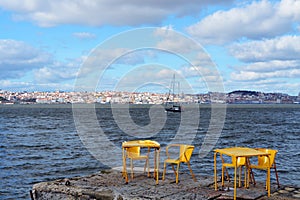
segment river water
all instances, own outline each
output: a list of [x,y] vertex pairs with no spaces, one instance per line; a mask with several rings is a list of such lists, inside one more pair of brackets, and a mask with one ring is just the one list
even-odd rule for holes
[[[132,106],[128,108],[116,108],[112,109],[108,106],[98,106],[94,109],[82,107],[74,110],[71,105],[0,105],[0,199],[30,199],[29,192],[34,183],[70,177],[87,175],[111,167],[121,166],[121,142],[136,139],[149,139],[158,141],[162,145],[161,164],[164,158],[164,149],[167,144],[177,142],[184,143],[188,142],[196,146],[191,161],[193,172],[199,176],[213,176],[213,149],[234,146],[260,147],[278,149],[276,160],[280,183],[284,185],[300,186],[300,106],[296,105],[231,105],[224,109],[213,111],[210,106],[200,106],[199,113],[186,109],[184,114],[176,113],[163,113],[162,108],[149,109],[149,106]],[[201,154],[206,135],[213,131],[219,132],[214,139],[210,141],[211,146],[205,154]],[[262,172],[256,172],[256,179],[264,180],[265,176]],[[224,115],[224,125],[221,118],[214,119],[213,115]],[[271,172],[271,181],[275,184],[275,176]],[[90,122],[94,117],[97,122]],[[87,124],[83,125],[82,118]],[[156,113],[152,110],[160,110]],[[114,154],[105,153],[109,151]],[[213,120],[217,121],[212,124]]]

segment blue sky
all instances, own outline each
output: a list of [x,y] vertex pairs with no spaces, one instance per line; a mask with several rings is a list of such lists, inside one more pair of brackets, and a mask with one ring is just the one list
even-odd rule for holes
[[[0,0],[0,89],[14,91],[53,91],[57,90],[72,91],[90,81],[92,90],[120,90],[165,92],[174,73],[183,82],[182,87],[183,92],[203,93],[211,91],[255,90],[265,92],[279,92],[297,96],[300,90],[300,0],[284,0],[278,1],[264,0],[260,1],[206,0],[193,0],[189,1],[171,0],[158,1],[142,0],[125,1],[117,0],[22,0]],[[93,55],[98,59],[91,68],[91,59]]]

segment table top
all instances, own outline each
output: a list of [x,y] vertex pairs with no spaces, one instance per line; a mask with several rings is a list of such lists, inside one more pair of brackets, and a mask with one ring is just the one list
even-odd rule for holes
[[231,147],[229,148],[217,149],[213,150],[217,153],[224,154],[230,156],[240,157],[247,156],[247,157],[254,156],[260,156],[269,155],[269,153],[264,152],[257,150],[253,148],[243,147]]
[[126,141],[122,143],[122,148],[131,147],[147,147],[156,148],[160,148],[160,144],[158,142],[151,140],[135,140],[133,141]]

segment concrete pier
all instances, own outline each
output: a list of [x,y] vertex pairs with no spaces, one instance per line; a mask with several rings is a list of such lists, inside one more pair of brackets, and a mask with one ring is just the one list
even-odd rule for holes
[[[226,181],[226,187],[215,192],[213,177],[206,177],[200,175],[196,176],[198,182],[194,182],[188,171],[180,174],[179,177],[180,182],[176,185],[175,180],[175,176],[172,171],[167,173],[165,181],[160,180],[157,186],[153,177],[147,177],[147,173],[135,173],[133,181],[129,176],[129,182],[127,185],[122,177],[121,171],[114,169],[110,170],[102,171],[91,175],[82,177],[76,177],[68,179],[62,179],[35,184],[30,192],[33,200],[66,199],[72,200],[78,199],[82,200],[89,199],[116,200],[137,199],[163,199],[167,200],[184,199],[210,200],[233,199],[233,184]],[[267,193],[263,185],[259,183],[255,186],[251,184],[248,189],[243,187],[237,189],[237,195],[238,199],[281,200],[300,199],[300,188],[294,187],[285,187],[277,188],[276,183],[271,183],[271,197],[267,197]]]

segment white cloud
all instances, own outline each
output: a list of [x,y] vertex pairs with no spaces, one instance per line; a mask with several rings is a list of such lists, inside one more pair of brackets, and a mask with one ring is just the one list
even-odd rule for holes
[[37,84],[37,83],[21,81],[3,80],[4,81],[0,81],[0,88],[5,88],[5,90],[12,91],[20,92],[21,91],[54,91],[61,90],[68,91],[72,91],[74,86],[72,84],[64,83],[46,83],[42,84],[42,83]]
[[[154,92],[168,92],[170,88],[172,79],[174,74],[176,77],[176,82],[180,83],[179,88],[181,92],[193,93],[193,89],[186,78],[177,70],[170,68],[167,66],[156,64],[147,64],[149,65],[144,65],[133,69],[124,74],[121,79],[117,81],[116,87],[118,90],[129,91],[136,91],[144,88],[156,86],[155,89],[158,89]],[[177,84],[176,87],[176,92],[178,92]]]
[[244,38],[253,39],[269,38],[280,35],[293,30],[293,25],[300,22],[299,17],[300,6],[299,1],[293,0],[283,0],[278,3],[270,2],[266,0],[258,1],[255,1],[248,5],[241,7],[233,8],[227,11],[218,11],[208,16],[197,23],[187,28],[187,31],[202,42],[212,44],[221,44]]
[[62,87],[61,89],[66,88],[70,89],[69,85],[65,82],[72,80],[76,77],[79,66],[82,60],[81,59],[73,60],[69,60],[64,63],[53,60],[53,56],[49,53],[42,50],[34,47],[26,43],[14,40],[0,40],[0,69],[1,71],[0,76],[1,88],[9,88],[13,90],[37,90],[37,88],[43,88],[43,90],[60,89],[59,87],[60,83]]
[[231,74],[231,80],[236,81],[251,81],[264,80],[272,78],[296,78],[300,77],[300,69],[294,69],[290,70],[285,70],[269,72],[260,72],[248,71],[244,71],[236,72]]
[[145,58],[150,55],[154,55],[153,54],[150,50],[137,49],[139,50],[132,51],[128,53],[123,54],[121,57],[116,57],[117,60],[115,60],[114,64],[131,65],[143,64],[145,62]]
[[[294,94],[299,91],[299,87],[300,67],[300,36],[284,36],[271,39],[267,39],[259,41],[254,41],[231,45],[229,48],[231,54],[241,61],[246,63],[244,66],[234,67],[234,71],[230,75],[230,80],[225,84],[230,87],[249,89],[268,92],[281,92],[290,94]],[[294,83],[298,81],[298,84]]]
[[[13,89],[18,89],[18,91],[20,91],[19,88],[29,88],[27,87],[33,86],[30,83],[26,82],[14,82],[10,80],[3,80],[1,81],[0,82],[0,88],[7,88],[12,89],[13,92],[15,90]],[[23,89],[24,92],[25,89]]]
[[299,60],[300,50],[300,36],[284,36],[278,38],[266,40],[258,41],[253,41],[245,43],[238,44],[232,45],[229,49],[232,55],[244,62],[255,62],[273,60]]
[[194,13],[197,15],[199,11],[208,5],[215,4],[224,4],[232,2],[232,0],[218,0],[214,1],[206,0],[193,0],[189,1],[175,0],[166,0],[162,1],[142,0],[144,1],[136,0],[131,1],[115,0],[100,0],[96,1],[92,0],[75,0],[71,1],[67,0],[25,0],[21,3],[17,0],[0,0],[0,6],[5,9],[14,11],[17,13],[13,16],[19,20],[29,20],[34,22],[41,26],[53,26],[61,24],[77,24],[99,26],[108,24],[113,25],[131,25],[154,24],[158,24],[170,14],[180,17]]
[[1,72],[0,77],[1,79],[14,78],[18,78],[25,74],[25,73],[34,69],[42,67],[48,64],[53,62],[52,60],[52,56],[48,53],[22,42],[14,40],[0,40],[0,68]]
[[300,5],[300,1],[298,0],[282,0],[279,5],[278,12],[280,16],[287,17],[298,22],[300,22],[300,11],[299,13]]
[[156,44],[157,48],[167,50],[171,52],[175,52],[183,54],[187,54],[192,52],[203,51],[202,47],[190,38],[179,33],[173,30],[174,29],[170,26],[167,27],[157,28],[154,34],[156,36],[160,38],[160,41]]
[[57,62],[50,66],[46,67],[42,67],[38,69],[34,70],[34,78],[36,82],[40,84],[43,83],[58,83],[63,82],[69,80],[73,80],[76,78],[80,63],[76,63],[72,64],[71,62],[69,63],[65,63]]
[[300,60],[271,60],[273,61],[265,62],[259,62],[251,63],[245,66],[237,68],[235,69],[242,71],[262,72],[271,72],[285,70],[295,69],[300,68]]
[[300,36],[283,36],[272,39],[267,39],[260,41],[254,41],[233,45],[229,47],[231,54],[243,62],[247,62],[244,66],[234,67],[234,71],[230,74],[230,81],[229,85],[233,85],[235,84],[239,87],[246,87],[258,90],[259,89],[263,91],[271,91],[284,92],[292,94],[299,90],[293,82],[299,81],[300,73]]
[[[89,56],[84,59],[83,65],[80,69],[80,76],[84,76],[92,74],[101,68],[107,69],[111,69],[113,63],[117,62],[120,64],[125,61],[129,62],[130,58],[130,56],[128,56],[122,60],[122,56],[125,56],[126,54],[129,50],[125,48],[106,49],[102,48],[95,48]],[[134,59],[136,58],[131,58]],[[106,68],[109,67],[111,68]]]
[[97,36],[95,34],[86,32],[77,32],[72,34],[73,36],[74,37],[80,39],[95,39]]

